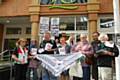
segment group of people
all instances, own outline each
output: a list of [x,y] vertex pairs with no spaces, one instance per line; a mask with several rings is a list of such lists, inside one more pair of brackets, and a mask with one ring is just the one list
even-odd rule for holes
[[[26,39],[22,38],[17,41],[17,45],[13,53],[12,54],[12,59],[14,60],[15,68],[15,80],[71,80],[71,77],[72,77],[72,80],[91,80],[91,71],[92,73],[92,79],[95,80],[112,80],[112,62],[114,61],[114,57],[116,57],[119,55],[119,51],[117,46],[113,43],[110,42],[108,36],[105,34],[99,34],[98,32],[94,32],[93,35],[93,40],[94,41],[90,42],[87,40],[87,35],[85,34],[80,34],[80,41],[76,42],[75,43],[75,39],[74,34],[71,34],[69,38],[67,39],[65,35],[62,35],[59,39],[57,38],[54,40],[51,39],[51,34],[48,32],[47,31],[44,35],[44,39],[45,40],[41,41],[40,46],[36,40],[32,40],[30,45],[28,48],[26,45]],[[86,56],[85,60],[81,62],[80,66],[82,67],[82,71],[81,72],[83,73],[82,77],[76,76],[71,76],[69,74],[69,69],[61,73],[60,77],[57,77],[52,74],[52,73],[40,65],[42,63],[36,59],[34,55],[31,51],[32,48],[42,48],[45,50],[41,53],[37,52],[37,54],[61,54],[63,55],[72,53],[76,52],[80,52],[80,53],[85,55]],[[33,75],[31,79],[31,71]],[[39,71],[39,75],[38,73]],[[38,69],[39,68],[41,69]]]

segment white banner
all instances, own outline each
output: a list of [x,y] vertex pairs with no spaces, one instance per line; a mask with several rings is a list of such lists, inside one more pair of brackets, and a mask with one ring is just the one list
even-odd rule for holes
[[65,70],[69,69],[70,67],[74,65],[77,60],[82,61],[84,61],[85,57],[86,56],[80,53],[74,53],[72,54],[61,55],[57,54],[52,55],[42,54],[36,55],[36,58],[41,61],[42,61],[42,66],[51,72],[53,75],[58,76]]

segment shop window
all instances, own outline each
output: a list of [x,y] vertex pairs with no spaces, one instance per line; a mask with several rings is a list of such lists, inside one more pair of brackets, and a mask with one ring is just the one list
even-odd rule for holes
[[7,49],[11,50],[15,48],[16,46],[16,41],[19,39],[5,39],[4,42],[4,50],[9,50]]
[[31,27],[27,27],[26,30],[26,34],[31,34]]
[[39,23],[43,25],[40,25],[40,32],[44,32],[39,34],[43,34],[44,33],[46,29],[44,28],[47,23],[48,28],[49,27],[50,27],[50,31],[52,34],[52,36],[57,36],[52,33],[56,32],[58,35],[58,36],[62,36],[59,34],[63,33],[68,34],[67,36],[67,40],[69,36],[72,32],[73,33],[75,34],[75,40],[78,41],[79,41],[79,35],[82,33],[88,34],[88,17],[86,15],[82,15],[78,16],[79,15],[75,16],[52,16],[46,17],[48,16],[44,17],[40,17],[43,18],[47,18],[46,23],[45,23],[41,20],[40,19],[41,22]]
[[[88,0],[63,0],[66,2],[70,2],[72,4],[77,3],[87,3]],[[52,4],[52,0],[41,0],[40,4],[43,5]],[[56,4],[63,4],[61,0],[57,0],[53,3]],[[72,2],[73,2],[74,3],[72,3]]]
[[77,0],[77,3],[85,3],[89,0]]
[[109,38],[109,41],[115,41],[115,35],[113,34],[107,34]]
[[75,26],[74,17],[67,16],[69,17],[60,17],[60,28],[58,29],[63,30],[75,30]]
[[[60,31],[87,31],[88,29],[88,20],[87,16],[82,16],[84,15],[80,16],[67,16],[53,17],[55,16],[52,17],[47,17],[48,18],[49,18],[48,21],[49,22],[48,25],[51,30],[52,26],[60,27],[59,28]],[[42,23],[42,20],[41,21],[42,25],[40,27],[41,31],[46,30],[42,28],[46,27],[44,25],[47,23]],[[43,17],[41,18],[47,18],[45,17]]]
[[22,29],[20,28],[6,28],[6,34],[21,34]]
[[115,31],[114,26],[114,20],[112,16],[108,16],[104,17],[106,16],[104,15],[100,17],[99,22],[98,31],[104,33],[110,34],[114,34],[114,29]]
[[87,24],[88,20],[87,17],[83,16],[79,17],[76,17],[76,30],[87,30]]
[[52,0],[41,0],[40,4],[43,5],[50,4],[50,1]]

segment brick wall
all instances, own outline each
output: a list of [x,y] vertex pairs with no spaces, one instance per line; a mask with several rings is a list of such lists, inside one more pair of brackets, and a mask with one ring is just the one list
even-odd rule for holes
[[0,5],[0,16],[18,16],[29,15],[29,13],[28,10],[29,12],[28,8],[29,10],[30,0],[3,0],[3,1]]

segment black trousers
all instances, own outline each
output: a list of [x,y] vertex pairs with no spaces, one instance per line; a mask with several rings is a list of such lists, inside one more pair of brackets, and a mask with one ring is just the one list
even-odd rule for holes
[[77,77],[73,76],[73,80],[82,80],[82,78]]
[[15,64],[15,80],[26,80],[26,76],[27,68],[27,64]]
[[97,59],[93,57],[93,61],[92,68],[92,78],[96,80],[98,80],[98,68],[97,63]]

